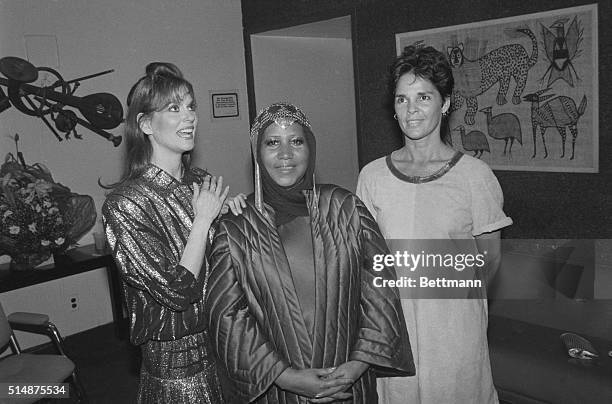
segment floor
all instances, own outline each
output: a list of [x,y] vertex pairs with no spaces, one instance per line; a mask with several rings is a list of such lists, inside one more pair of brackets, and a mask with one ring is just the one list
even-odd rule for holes
[[[129,403],[134,403],[137,391],[140,356],[139,349],[130,344],[128,340],[117,336],[114,324],[108,324],[80,333],[65,338],[65,346],[68,356],[76,363],[80,378],[86,392],[90,404],[101,404],[110,403],[114,404]],[[55,400],[47,401],[48,404],[74,404],[77,400]],[[50,344],[45,346],[40,352],[45,353],[52,353],[54,349]]]
[[[116,334],[114,324],[108,324],[81,333],[66,337],[64,342],[67,355],[76,363],[79,377],[86,392],[89,403],[95,404],[111,403],[115,404],[135,402],[138,383],[138,377],[140,357],[139,349],[130,344],[127,339],[119,339]],[[67,400],[56,400],[50,402],[60,404],[69,404]],[[44,351],[53,352],[53,346],[45,346]],[[70,400],[71,404],[77,400]]]

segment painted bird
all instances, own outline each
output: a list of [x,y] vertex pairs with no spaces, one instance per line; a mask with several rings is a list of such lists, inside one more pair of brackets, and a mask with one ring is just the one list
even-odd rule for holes
[[453,129],[453,131],[458,131],[460,134],[462,145],[465,150],[474,152],[474,157],[479,158],[481,157],[484,151],[489,152],[490,154],[490,149],[489,144],[485,135],[483,132],[476,130],[470,131],[467,135],[463,125],[460,125]]
[[[489,106],[479,110],[486,115],[487,129],[489,136],[494,139],[505,140],[503,155],[507,153],[511,156],[512,154],[512,147],[515,140],[522,146],[522,134],[519,120],[517,116],[511,113],[503,113],[493,116],[492,111],[492,107]],[[510,142],[509,148],[508,146],[508,142]]]

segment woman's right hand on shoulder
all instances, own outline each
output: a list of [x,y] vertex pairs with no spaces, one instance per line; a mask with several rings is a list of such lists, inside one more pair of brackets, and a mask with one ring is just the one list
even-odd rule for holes
[[204,180],[201,186],[196,183],[193,183],[193,190],[192,205],[194,212],[194,222],[200,219],[209,225],[213,222],[220,212],[229,191],[229,186],[226,186],[223,190],[223,179],[221,176],[217,178],[213,176],[207,176]]
[[[326,369],[299,369],[287,368],[276,379],[275,384],[282,389],[309,398],[322,398],[334,396],[334,399],[345,399],[351,397],[350,393],[340,393],[347,389],[352,385],[353,381],[346,379],[339,378],[333,379],[324,379],[335,370],[334,368]],[[339,392],[341,397],[337,396]]]

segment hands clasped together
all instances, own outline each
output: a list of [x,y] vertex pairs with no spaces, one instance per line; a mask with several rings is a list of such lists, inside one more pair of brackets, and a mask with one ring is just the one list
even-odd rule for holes
[[345,400],[351,398],[352,394],[346,391],[355,383],[367,369],[369,364],[359,361],[349,361],[337,367],[318,369],[301,369],[287,368],[276,380],[276,384],[282,389],[287,390],[299,395],[310,398],[310,403],[329,403],[338,400]]

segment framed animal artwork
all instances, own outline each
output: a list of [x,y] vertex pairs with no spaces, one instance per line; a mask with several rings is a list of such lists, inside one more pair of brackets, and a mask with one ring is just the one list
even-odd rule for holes
[[396,34],[396,51],[399,56],[406,45],[432,46],[446,54],[451,65],[455,83],[451,101],[451,113],[449,123],[453,147],[487,162],[493,169],[510,170],[576,172],[598,173],[598,81],[597,4],[531,14],[454,26]]

